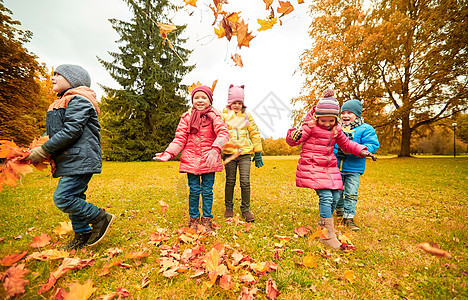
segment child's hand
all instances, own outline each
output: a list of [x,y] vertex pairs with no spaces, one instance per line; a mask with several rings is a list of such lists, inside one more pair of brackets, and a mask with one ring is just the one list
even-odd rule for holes
[[302,136],[302,131],[299,129],[292,131],[290,135],[293,140],[297,142]]
[[371,157],[373,161],[376,161],[377,160],[377,156],[376,158],[372,153],[367,150],[363,150],[360,152],[360,156],[363,157]]
[[169,153],[165,152],[161,153],[156,153],[154,158],[153,159],[153,160],[162,161],[164,162],[169,160],[170,158],[171,160],[171,155]]
[[205,160],[205,165],[211,168],[216,166],[216,163],[220,154],[219,153],[217,150],[213,149],[212,149],[205,155],[206,156],[202,159]]
[[36,147],[32,149],[31,148],[31,153],[24,159],[26,160],[30,160],[32,164],[33,163],[40,162],[44,161],[47,157],[47,155],[48,155],[46,151],[41,148],[43,147]]
[[262,157],[260,152],[255,152],[254,156],[252,160],[253,161],[255,162],[255,166],[258,168],[262,167],[264,165]]

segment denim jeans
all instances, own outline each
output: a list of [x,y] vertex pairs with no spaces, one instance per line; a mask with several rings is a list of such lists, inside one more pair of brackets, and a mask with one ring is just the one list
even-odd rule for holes
[[355,215],[355,210],[357,203],[358,190],[360,181],[361,174],[359,173],[342,172],[343,187],[343,191],[341,191],[341,195],[335,210],[339,210],[343,211],[343,218],[349,219],[353,219]]
[[72,223],[73,230],[76,232],[86,232],[91,230],[90,221],[96,217],[100,209],[91,203],[86,202],[86,197],[85,193],[88,187],[88,184],[93,174],[84,174],[82,175],[64,176],[60,178],[56,189],[54,193],[53,200],[58,209],[63,212],[67,213]]
[[200,218],[199,204],[200,192],[202,195],[202,207],[203,217],[208,218],[213,218],[213,215],[211,214],[213,202],[213,188],[215,176],[214,172],[209,173],[198,175],[187,173],[188,178],[189,192],[189,214],[190,218]]
[[234,205],[233,201],[234,191],[236,180],[237,167],[239,169],[239,179],[241,191],[241,212],[249,211],[250,205],[250,194],[251,190],[250,183],[250,177],[251,157],[250,153],[245,155],[241,155],[235,159],[231,161],[225,165],[226,178],[225,189],[225,205],[226,209],[233,209]]
[[333,213],[337,203],[341,194],[341,190],[320,189],[316,189],[315,191],[319,197],[319,207],[320,217],[323,218],[332,218]]

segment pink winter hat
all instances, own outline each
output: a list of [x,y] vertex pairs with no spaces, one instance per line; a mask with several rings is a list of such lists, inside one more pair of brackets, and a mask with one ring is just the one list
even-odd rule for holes
[[238,86],[233,85],[231,84],[228,91],[228,103],[226,107],[229,108],[230,108],[231,104],[237,101],[243,102],[242,103],[243,107],[247,107],[246,106],[244,103],[244,85]]
[[211,88],[207,86],[203,85],[202,86],[198,86],[193,89],[191,93],[191,100],[193,103],[193,98],[194,94],[198,91],[201,91],[205,93],[208,97],[210,101],[210,104],[213,104],[213,100]]

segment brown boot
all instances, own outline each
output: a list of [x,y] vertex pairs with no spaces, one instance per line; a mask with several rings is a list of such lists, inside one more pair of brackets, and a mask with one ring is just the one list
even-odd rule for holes
[[341,242],[337,239],[336,232],[334,225],[333,218],[320,218],[318,225],[323,228],[327,228],[328,230],[327,235],[326,233],[327,239],[321,238],[319,240],[326,245],[333,247],[335,249],[339,249],[341,245]]
[[199,218],[190,218],[189,220],[188,227],[189,227],[195,230],[195,231],[197,230],[197,226],[199,223]]
[[233,216],[233,209],[226,209],[225,212],[224,217],[227,218],[232,218]]
[[247,221],[245,222],[254,222],[255,219],[253,214],[249,211],[246,211],[242,212],[242,214],[243,218]]
[[213,219],[209,218],[202,217],[201,220],[202,225],[205,227],[207,233],[210,233],[212,230],[212,220]]

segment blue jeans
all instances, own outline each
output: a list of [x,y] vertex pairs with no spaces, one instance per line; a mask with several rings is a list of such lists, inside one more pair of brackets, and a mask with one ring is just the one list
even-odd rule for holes
[[88,187],[88,184],[93,174],[84,174],[82,175],[64,176],[60,178],[56,189],[53,198],[55,204],[60,211],[68,214],[72,224],[73,230],[76,232],[86,232],[91,230],[90,221],[96,217],[99,212],[99,208],[92,204],[87,202],[85,193]]
[[360,180],[361,174],[359,173],[342,172],[343,188],[344,188],[341,194],[340,198],[336,207],[336,210],[340,210],[343,211],[343,218],[349,219],[353,219],[355,215],[355,210],[357,203],[357,199]]
[[189,194],[189,214],[190,218],[200,218],[199,204],[200,192],[202,195],[202,205],[203,217],[208,218],[213,218],[213,215],[211,213],[213,202],[213,188],[215,176],[214,172],[209,173],[198,175],[187,173],[188,179],[188,184],[190,189]]
[[315,190],[319,198],[319,207],[320,217],[323,218],[332,218],[333,213],[337,203],[341,194],[340,190],[321,189],[317,189]]

